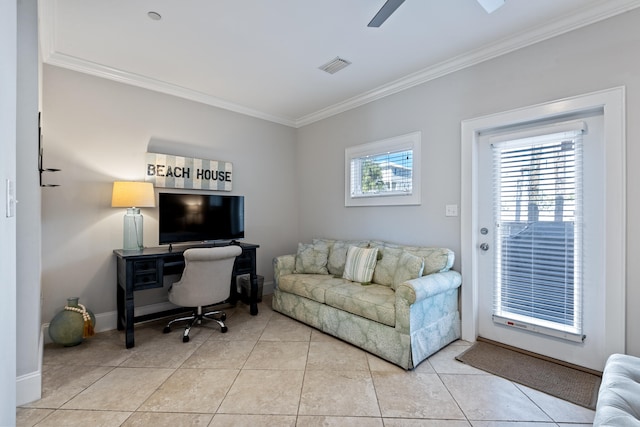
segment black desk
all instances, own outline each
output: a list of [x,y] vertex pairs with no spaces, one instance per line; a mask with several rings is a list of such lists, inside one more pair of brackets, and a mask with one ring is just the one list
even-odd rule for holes
[[[173,247],[172,251],[167,247],[146,248],[142,250],[114,250],[117,260],[117,330],[125,330],[126,348],[134,347],[134,323],[186,311],[182,308],[134,317],[134,291],[163,287],[164,275],[181,274],[184,268],[184,260],[183,253],[186,249],[196,247],[211,247],[217,245],[182,245]],[[256,267],[256,250],[260,245],[245,243],[240,243],[243,252],[236,258],[230,283],[231,293],[230,302],[235,304],[238,298],[236,286],[237,275],[250,274],[251,281],[250,306],[250,313],[255,316],[258,312],[257,303],[258,289]]]

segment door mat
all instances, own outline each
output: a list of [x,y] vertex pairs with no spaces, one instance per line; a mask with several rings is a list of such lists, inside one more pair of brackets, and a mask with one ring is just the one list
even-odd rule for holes
[[601,379],[600,375],[571,367],[531,354],[521,352],[485,341],[477,341],[467,350],[456,357],[457,360],[474,367],[542,392],[590,409],[595,409]]

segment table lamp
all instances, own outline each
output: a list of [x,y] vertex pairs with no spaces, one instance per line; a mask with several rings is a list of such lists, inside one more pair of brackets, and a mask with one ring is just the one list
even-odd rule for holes
[[139,250],[143,249],[143,217],[140,211],[140,207],[155,207],[155,197],[153,184],[149,182],[125,182],[117,181],[113,183],[112,202],[112,207],[126,207],[127,210],[124,216],[123,239],[123,250]]

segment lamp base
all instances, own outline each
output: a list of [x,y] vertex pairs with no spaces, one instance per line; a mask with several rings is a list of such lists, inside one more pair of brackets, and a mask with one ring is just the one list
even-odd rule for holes
[[140,208],[128,208],[124,217],[123,236],[123,250],[143,250],[143,217],[140,212]]

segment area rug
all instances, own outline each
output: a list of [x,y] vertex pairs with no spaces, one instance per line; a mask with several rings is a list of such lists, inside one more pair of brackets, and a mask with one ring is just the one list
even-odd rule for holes
[[467,350],[455,358],[466,364],[523,385],[590,409],[595,409],[601,376],[565,365],[531,354],[527,354],[489,342],[477,341]]

